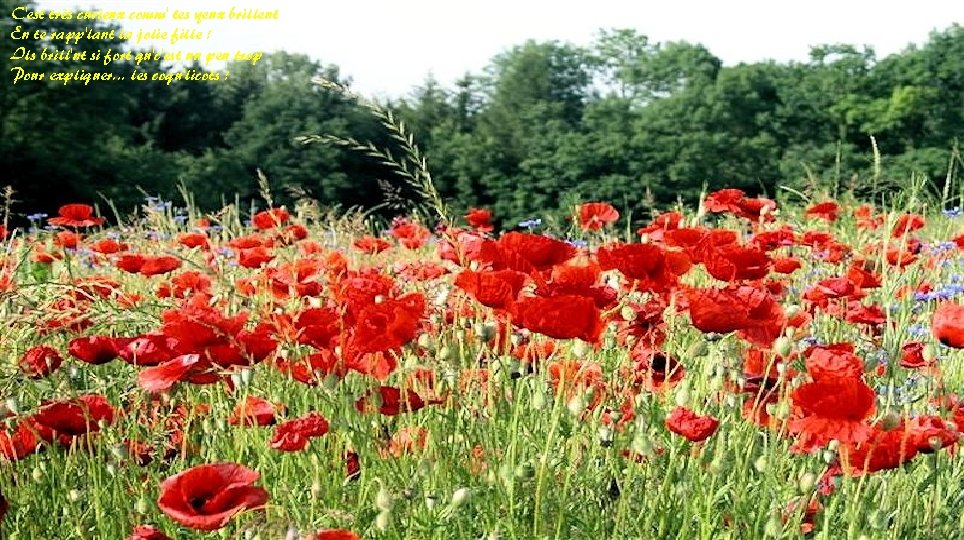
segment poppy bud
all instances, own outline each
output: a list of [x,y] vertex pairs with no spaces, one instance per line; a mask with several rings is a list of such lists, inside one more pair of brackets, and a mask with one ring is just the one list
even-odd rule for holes
[[533,465],[529,463],[524,463],[517,466],[514,472],[515,477],[522,480],[532,480],[535,476],[535,469]]
[[422,333],[424,334],[419,335],[416,341],[416,343],[419,348],[427,350],[431,352],[435,350],[435,343],[433,337],[427,333]]
[[774,342],[773,349],[775,353],[781,356],[785,357],[789,355],[792,351],[793,347],[792,341],[786,337],[782,336],[777,338]]
[[425,494],[424,496],[426,508],[430,511],[433,511],[437,505],[438,501],[438,496],[435,494],[430,492]]
[[809,472],[807,472],[800,475],[798,482],[798,484],[800,491],[806,493],[811,491],[815,485],[816,481],[816,478],[814,474]]
[[70,502],[76,502],[80,500],[82,496],[82,495],[80,491],[76,489],[72,489],[68,491],[68,498]]
[[250,385],[252,381],[254,373],[253,369],[249,367],[243,367],[240,371],[240,376],[241,382],[245,385]]
[[147,514],[149,510],[149,506],[147,500],[142,496],[135,502],[134,509],[136,513],[141,514]]
[[39,467],[34,467],[31,473],[32,478],[35,482],[40,483],[43,479],[44,475],[44,471]]
[[574,416],[578,416],[582,413],[585,408],[586,404],[585,400],[581,395],[577,395],[568,401],[566,405],[569,412]]
[[589,347],[583,340],[576,339],[572,346],[572,352],[575,357],[581,359],[585,358],[589,351]]
[[544,409],[546,405],[547,397],[544,390],[541,386],[537,386],[532,395],[531,408],[534,410],[540,410]]
[[682,407],[687,405],[689,401],[690,397],[689,388],[685,386],[681,386],[676,392],[674,397],[674,401],[676,405]]
[[310,487],[310,495],[312,499],[317,500],[321,498],[322,494],[322,488],[321,484],[318,479],[314,479]]
[[598,436],[601,446],[605,448],[611,447],[613,443],[613,433],[612,429],[607,426],[601,426],[598,431]]
[[19,401],[15,398],[8,398],[4,404],[7,410],[15,415],[19,415]]
[[768,463],[765,455],[760,455],[754,462],[754,467],[758,472],[763,473],[767,472],[768,467]]
[[382,486],[376,494],[375,504],[378,509],[384,512],[390,512],[394,505],[394,501],[391,492]]
[[901,420],[900,416],[892,412],[887,412],[880,420],[881,425],[884,431],[890,431],[895,429],[901,425]]
[[322,385],[325,390],[332,392],[336,390],[340,380],[338,376],[333,374],[327,374],[322,380]]
[[637,317],[636,311],[629,306],[624,306],[620,312],[621,317],[624,321],[631,322],[635,321]]
[[471,496],[471,489],[463,487],[455,490],[453,493],[450,504],[453,508],[457,508],[461,506],[465,503],[470,500]]
[[380,531],[384,532],[390,527],[391,523],[391,513],[388,511],[381,511],[376,517],[375,521],[375,525]]
[[764,528],[764,534],[768,537],[778,538],[782,536],[783,526],[782,518],[779,512],[772,512]]

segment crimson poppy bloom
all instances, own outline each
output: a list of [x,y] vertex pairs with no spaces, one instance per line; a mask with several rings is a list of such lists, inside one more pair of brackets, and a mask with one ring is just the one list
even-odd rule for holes
[[377,254],[391,247],[391,243],[384,239],[371,236],[372,235],[364,235],[353,243],[353,246],[364,253],[373,254]]
[[309,439],[325,435],[329,430],[329,424],[326,418],[317,412],[311,412],[304,416],[282,422],[276,426],[269,445],[275,449],[288,452],[300,451],[307,447]]
[[265,399],[252,395],[248,395],[244,401],[237,404],[229,418],[229,425],[256,426],[266,426],[273,425],[276,421],[275,413],[284,409],[283,405],[271,403]]
[[290,214],[283,208],[275,208],[257,213],[252,216],[252,223],[258,230],[268,230],[286,224],[290,218]]
[[805,210],[805,215],[808,217],[813,217],[825,220],[829,222],[833,222],[837,220],[841,209],[840,205],[835,201],[830,200],[812,205]]
[[243,511],[263,507],[269,499],[267,491],[260,487],[251,485],[259,479],[259,473],[242,465],[234,463],[223,462],[198,466],[184,471],[164,480],[160,487],[161,493],[157,503],[162,512],[179,524],[198,530],[209,531],[223,528],[237,514]]
[[715,433],[719,425],[719,420],[711,416],[701,416],[686,407],[677,406],[672,412],[664,421],[666,427],[671,431],[684,437],[691,442],[700,442],[705,440]]
[[390,416],[395,416],[403,412],[414,412],[424,407],[424,400],[415,392],[407,389],[403,398],[402,390],[395,387],[381,386],[369,390],[355,402],[356,409],[363,413],[378,412],[383,415]]
[[502,235],[498,241],[498,245],[502,250],[506,265],[512,269],[529,273],[533,270],[547,270],[576,256],[578,250],[569,243],[543,235],[513,231]]
[[58,369],[63,362],[62,358],[57,350],[48,346],[35,346],[24,353],[21,357],[18,363],[21,371],[28,377],[34,379],[44,378]]
[[772,265],[772,261],[766,253],[758,248],[743,246],[735,244],[729,244],[713,249],[710,256],[703,262],[708,273],[715,278],[724,281],[755,280],[766,277]]
[[109,425],[113,423],[115,415],[115,409],[104,396],[97,394],[88,394],[69,400],[44,402],[33,416],[33,420],[38,424],[47,428],[58,434],[69,438],[99,431],[101,424]]
[[147,525],[139,525],[134,527],[131,535],[125,540],[172,540],[160,530],[153,526]]
[[409,249],[416,249],[424,245],[431,236],[431,232],[423,226],[417,223],[404,219],[396,219],[389,231],[392,236],[398,240],[400,244]]
[[859,476],[885,470],[894,469],[914,458],[919,453],[902,421],[897,427],[888,430],[883,428],[879,423],[873,426],[867,439],[863,442],[842,445],[840,449],[842,471],[849,476]]
[[580,205],[578,210],[581,229],[585,231],[592,231],[599,230],[606,226],[610,225],[618,220],[620,215],[618,211],[611,204],[602,202],[591,202]]
[[464,270],[454,279],[454,285],[465,291],[485,306],[495,309],[508,310],[513,304],[526,281],[526,274],[512,270],[504,270],[476,272],[469,270]]
[[801,410],[801,416],[790,421],[789,426],[790,431],[801,435],[804,439],[802,446],[809,448],[821,447],[834,439],[846,444],[858,444],[867,440],[872,434],[872,429],[864,422],[875,412],[876,402],[876,394],[864,381],[853,378],[832,378],[803,384],[792,393],[792,403]]
[[19,421],[16,428],[11,432],[6,430],[0,431],[0,456],[7,461],[17,461],[35,453],[38,450],[41,440],[38,435],[47,435],[43,432],[49,432],[49,429],[41,427],[31,416]]
[[93,217],[94,207],[84,204],[67,204],[59,208],[58,212],[58,216],[48,219],[48,224],[54,226],[78,228],[84,228],[102,225],[106,220],[102,217]]
[[955,304],[950,302],[945,302],[938,306],[933,315],[931,329],[934,336],[944,345],[955,348],[964,348],[964,305]]
[[344,529],[329,529],[325,530],[319,531],[312,537],[315,540],[359,540],[359,537],[351,531]]
[[118,357],[120,349],[130,341],[126,338],[115,338],[110,336],[96,335],[94,336],[82,337],[71,340],[68,346],[69,353],[74,357],[86,363],[96,365],[108,363]]
[[929,366],[930,364],[924,356],[925,343],[921,341],[914,341],[904,343],[901,348],[901,356],[898,363],[902,367],[910,369],[917,369]]
[[863,361],[855,354],[853,345],[849,343],[838,343],[832,345],[811,347],[804,351],[807,372],[814,381],[825,380],[833,378],[861,378],[864,371]]
[[143,264],[139,267],[139,274],[146,276],[153,276],[168,273],[180,267],[182,263],[177,257],[164,255],[162,256],[145,257]]
[[214,371],[211,362],[197,354],[185,354],[154,366],[142,369],[138,375],[138,386],[150,393],[157,393],[169,391],[178,382],[191,382],[197,384],[211,384],[220,380],[220,376]]
[[600,317],[600,313],[593,298],[584,296],[562,295],[549,298],[537,297],[525,298],[514,305],[514,323],[533,332],[559,339],[579,338],[587,342],[594,343],[598,341],[604,325]]
[[472,208],[464,217],[469,225],[480,232],[490,232],[494,230],[494,227],[491,222],[492,216],[491,211],[487,209]]

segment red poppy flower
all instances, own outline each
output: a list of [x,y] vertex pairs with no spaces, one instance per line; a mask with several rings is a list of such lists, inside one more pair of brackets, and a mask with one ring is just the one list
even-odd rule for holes
[[365,235],[357,240],[353,243],[354,247],[365,253],[372,254],[377,254],[391,247],[391,243],[386,240],[369,235]]
[[930,415],[922,415],[906,420],[906,428],[912,445],[922,454],[931,454],[942,448],[953,446],[961,440],[961,433],[958,426],[938,416]]
[[275,208],[257,213],[252,216],[252,223],[258,230],[268,230],[286,224],[290,218],[290,214],[283,208]]
[[747,247],[734,244],[727,245],[718,247],[712,251],[712,255],[704,261],[704,265],[710,275],[722,281],[756,280],[766,277],[772,265],[771,259],[765,252],[754,247]]
[[812,205],[805,210],[805,215],[809,217],[813,217],[825,220],[829,222],[834,222],[838,217],[842,207],[836,202],[831,200]]
[[405,427],[392,434],[387,446],[379,449],[380,454],[384,459],[389,456],[398,457],[405,455],[417,455],[425,448],[428,438],[428,430],[423,427]]
[[801,410],[801,416],[790,421],[789,430],[804,437],[803,446],[809,448],[823,446],[835,438],[843,443],[858,444],[865,441],[870,437],[872,430],[864,421],[875,412],[876,396],[873,390],[862,380],[851,378],[816,381],[804,384],[791,393],[793,404]]
[[944,345],[955,348],[964,348],[964,305],[955,304],[950,302],[945,302],[938,306],[933,315],[931,329],[934,336]]
[[406,219],[396,219],[389,231],[399,242],[400,244],[409,249],[416,249],[424,245],[431,236],[431,232],[426,228],[418,223],[412,222]]
[[398,349],[415,338],[420,320],[424,313],[424,299],[419,292],[397,299],[388,299],[362,309],[358,315],[351,341],[351,349],[357,353],[385,352]]
[[918,230],[924,227],[926,222],[924,217],[918,214],[904,213],[897,220],[892,230],[891,235],[894,238],[898,238],[906,235],[911,232]]
[[329,423],[320,413],[312,412],[304,416],[281,423],[276,426],[269,445],[275,449],[288,452],[293,452],[303,450],[311,438],[322,436],[329,432]]
[[467,223],[472,227],[481,232],[490,232],[495,229],[491,222],[492,216],[491,211],[486,209],[472,208],[465,216]]
[[68,346],[69,353],[74,357],[86,363],[96,365],[108,363],[118,357],[120,348],[126,346],[129,341],[127,338],[116,338],[108,336],[97,335],[72,339]]
[[274,255],[269,248],[259,246],[245,249],[240,249],[238,253],[238,264],[244,268],[255,269],[259,268],[274,259]]
[[468,293],[483,305],[491,308],[505,310],[511,307],[526,282],[526,274],[512,270],[504,270],[476,272],[469,270],[465,270],[455,277],[454,285],[460,288]]
[[101,423],[109,425],[114,421],[115,410],[103,395],[96,394],[87,394],[70,400],[45,402],[32,417],[34,421],[60,435],[72,437],[100,431]]
[[858,476],[896,468],[915,457],[918,453],[917,448],[913,445],[908,433],[902,422],[901,425],[891,430],[885,430],[878,424],[874,426],[866,440],[859,443],[841,445],[840,451],[843,472],[850,476]]
[[59,231],[54,238],[54,244],[55,246],[67,249],[76,249],[80,242],[80,235],[71,231]]
[[838,343],[832,345],[811,347],[804,351],[806,368],[809,375],[815,381],[825,380],[835,378],[859,378],[863,376],[864,368],[863,361],[855,354],[853,345],[849,343]]
[[512,231],[501,236],[498,243],[506,259],[506,264],[509,268],[527,273],[533,270],[547,270],[572,258],[577,255],[577,249],[569,243],[542,235]]
[[67,204],[59,208],[58,212],[59,216],[49,219],[48,223],[53,226],[83,228],[102,225],[105,221],[105,217],[93,217],[94,207],[84,204]]
[[198,354],[184,354],[176,357],[169,361],[150,367],[142,369],[138,375],[138,386],[150,393],[157,393],[169,391],[178,382],[191,382],[197,384],[211,384],[220,380],[220,376],[214,371],[211,362],[203,358]]
[[691,266],[689,257],[683,253],[667,251],[654,243],[620,243],[600,247],[597,253],[597,259],[601,270],[616,269],[626,277],[637,281],[637,290],[663,292],[673,287],[677,282],[679,276],[687,272]]
[[131,535],[125,540],[172,540],[160,530],[153,526],[147,525],[139,525],[134,527]]
[[665,420],[665,426],[671,431],[686,438],[691,442],[700,442],[705,440],[715,433],[719,425],[719,420],[711,416],[701,416],[686,407],[676,407],[672,412]]
[[22,372],[29,378],[37,379],[45,377],[49,375],[59,368],[63,361],[58,351],[52,347],[46,346],[35,346],[24,353],[20,359],[18,364]]
[[272,403],[262,398],[252,395],[248,395],[244,401],[237,404],[229,418],[229,425],[254,426],[266,426],[273,425],[276,421],[276,412],[284,409],[283,405]]
[[315,540],[359,540],[359,537],[354,533],[345,529],[329,529],[325,530],[319,531],[312,537]]
[[119,348],[119,355],[122,360],[130,364],[140,366],[153,366],[169,360],[176,356],[177,341],[162,334],[147,334],[129,339],[127,344]]
[[177,240],[180,245],[190,248],[209,248],[209,242],[206,234],[202,232],[194,232],[192,233],[183,233],[178,236]]
[[917,369],[929,366],[930,364],[924,356],[925,343],[920,341],[915,341],[904,343],[901,348],[901,356],[899,360],[899,366],[910,369]]
[[181,260],[173,256],[154,256],[145,258],[142,266],[140,266],[139,273],[145,276],[150,276],[164,274],[175,270],[181,266]]
[[368,391],[355,402],[356,409],[363,413],[378,412],[383,415],[394,416],[404,412],[414,412],[424,407],[425,403],[419,395],[411,390],[406,390],[403,398],[401,389],[393,387],[381,386]]
[[562,295],[549,298],[537,297],[526,298],[515,304],[513,322],[517,325],[543,335],[559,339],[578,338],[591,343],[597,342],[604,327],[599,311],[593,298],[584,296]]
[[611,204],[602,202],[592,202],[579,205],[579,217],[581,229],[587,231],[595,231],[616,222],[619,218],[619,212]]
[[239,512],[263,507],[268,501],[268,493],[263,488],[251,485],[260,477],[259,473],[242,465],[231,463],[215,463],[194,467],[168,478],[161,483],[161,493],[157,502],[159,507],[165,514],[178,523],[192,529],[208,531],[222,528]]
[[17,461],[35,453],[39,447],[41,440],[38,435],[48,436],[50,430],[37,424],[31,416],[18,422],[17,427],[11,432],[4,430],[0,432],[0,456],[9,461]]

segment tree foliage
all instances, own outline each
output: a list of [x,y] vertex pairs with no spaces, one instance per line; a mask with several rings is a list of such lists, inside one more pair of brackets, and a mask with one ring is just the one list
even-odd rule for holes
[[[702,45],[683,42],[656,43],[634,30],[606,30],[591,45],[527,41],[496,56],[482,73],[468,73],[450,88],[430,77],[405,97],[382,104],[403,120],[426,155],[439,192],[457,209],[488,205],[504,223],[562,209],[575,198],[613,201],[636,217],[647,218],[655,207],[696,198],[702,190],[730,186],[773,196],[779,183],[806,190],[816,185],[856,187],[857,194],[870,195],[874,146],[891,176],[874,179],[876,188],[898,186],[914,172],[928,176],[939,190],[964,129],[964,29],[957,24],[931,35],[928,43],[879,60],[873,50],[838,43],[814,47],[807,62],[725,65]],[[338,68],[301,55],[278,52],[258,63],[230,64],[231,78],[224,82],[66,85],[50,81],[0,85],[0,157],[3,182],[15,188],[19,215],[49,211],[66,202],[111,200],[124,211],[141,201],[143,192],[176,199],[179,185],[185,185],[204,209],[216,209],[226,201],[258,199],[258,170],[268,177],[278,204],[309,196],[325,206],[362,206],[391,215],[384,187],[404,184],[391,167],[344,147],[295,144],[300,135],[326,134],[397,150],[397,143],[376,118],[347,95],[311,82],[319,76],[351,87]],[[72,29],[78,21],[22,21],[29,27]],[[71,69],[130,71],[130,63],[116,62],[107,68],[92,62]],[[8,74],[18,62],[0,54],[0,71]],[[55,71],[56,63],[33,63]]]

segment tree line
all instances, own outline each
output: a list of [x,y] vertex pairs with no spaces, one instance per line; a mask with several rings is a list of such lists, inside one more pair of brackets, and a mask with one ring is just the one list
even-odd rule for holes
[[[378,103],[406,125],[425,156],[439,192],[456,211],[484,205],[504,224],[566,208],[577,200],[607,200],[639,219],[680,200],[692,202],[704,188],[735,187],[773,196],[779,184],[802,190],[835,185],[865,196],[902,186],[914,175],[926,176],[939,191],[957,157],[956,146],[964,134],[964,29],[956,24],[932,33],[926,43],[880,59],[871,48],[836,44],[813,47],[808,62],[760,62],[726,66],[703,45],[684,42],[655,43],[635,30],[605,30],[587,47],[555,41],[529,41],[499,53],[482,73],[468,73],[449,88],[430,78],[405,97]],[[255,63],[229,64],[230,78],[219,82],[154,81],[66,84],[50,81],[0,85],[0,184],[14,187],[13,221],[74,201],[111,202],[124,214],[149,195],[177,201],[185,187],[199,207],[213,211],[227,202],[259,200],[258,170],[269,180],[276,204],[291,204],[302,197],[319,201],[323,207],[370,207],[390,218],[400,195],[391,186],[404,185],[395,168],[345,146],[297,144],[299,136],[321,134],[368,143],[397,153],[404,151],[377,117],[347,94],[312,82],[319,77],[350,87],[350,80],[336,67],[304,55],[276,52]],[[129,75],[135,65],[127,60],[109,64],[50,61],[32,64],[32,69],[73,70]],[[91,21],[17,21],[31,27],[74,32]],[[11,59],[9,38],[0,65],[4,78],[20,63]],[[105,42],[81,41],[73,51],[103,49]],[[141,71],[173,70],[157,60],[139,65]],[[3,36],[10,36],[12,20],[4,19]],[[401,198],[419,196],[402,189]]]

